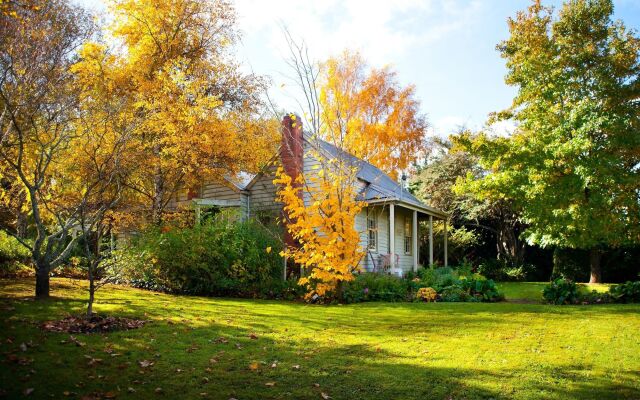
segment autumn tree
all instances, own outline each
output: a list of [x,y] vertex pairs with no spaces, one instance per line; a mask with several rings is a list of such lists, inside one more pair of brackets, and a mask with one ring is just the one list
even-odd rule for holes
[[88,77],[106,74],[111,86],[102,94],[116,97],[128,105],[121,120],[132,119],[132,145],[136,150],[135,157],[136,171],[124,184],[140,198],[154,223],[161,222],[163,212],[177,192],[209,177],[221,179],[223,175],[236,173],[240,170],[256,170],[259,163],[269,158],[275,146],[275,122],[266,116],[261,98],[266,82],[253,74],[243,74],[233,58],[232,49],[238,38],[235,12],[230,3],[220,0],[159,2],[150,0],[115,0],[111,8],[114,18],[107,33],[123,46],[112,49],[101,43],[88,43],[79,72]]
[[[315,296],[323,297],[335,293],[340,296],[343,282],[352,280],[364,253],[360,241],[360,234],[355,228],[355,218],[362,208],[362,203],[357,201],[354,183],[356,179],[357,166],[353,165],[345,157],[329,158],[313,147],[306,155],[319,161],[318,168],[312,172],[293,177],[280,167],[273,182],[279,187],[276,200],[283,204],[286,228],[297,245],[286,247],[282,253],[283,257],[289,257],[297,264],[303,267],[305,273],[298,282],[307,288],[307,299],[311,299]],[[295,114],[288,117],[296,121]]]
[[[15,9],[17,16],[0,16],[0,87],[0,127],[1,131],[0,160],[2,171],[11,171],[7,176],[14,178],[11,186],[25,192],[36,236],[32,242],[18,238],[29,249],[36,269],[36,297],[49,296],[49,272],[63,262],[81,236],[70,233],[77,224],[79,208],[93,192],[88,186],[84,192],[79,191],[72,202],[59,195],[64,191],[65,163],[70,157],[71,144],[79,134],[76,123],[78,118],[80,97],[70,69],[74,62],[77,48],[88,38],[92,31],[91,19],[83,10],[62,0],[53,0],[36,7],[19,7]],[[16,234],[10,226],[8,232]]]
[[376,166],[396,179],[399,170],[407,169],[419,156],[423,146],[428,125],[425,117],[420,111],[420,103],[415,97],[415,87],[411,85],[403,87],[399,84],[396,72],[389,67],[379,68],[370,68],[359,53],[344,51],[340,56],[330,58],[321,65],[318,78],[319,102],[322,123],[319,133],[321,137]]
[[[290,56],[288,63],[292,68],[300,93],[306,105],[304,112],[307,123],[303,134],[303,122],[294,114],[284,115],[283,145],[287,146],[297,139],[307,158],[316,161],[312,170],[306,172],[300,159],[300,171],[288,170],[287,162],[277,173],[274,182],[278,187],[277,200],[283,204],[283,220],[287,233],[292,240],[287,243],[282,255],[290,258],[304,270],[299,283],[307,288],[307,299],[336,295],[340,298],[343,283],[353,280],[364,252],[360,244],[360,234],[355,228],[355,220],[363,205],[357,198],[356,188],[358,167],[347,154],[343,141],[337,140],[340,136],[337,131],[325,136],[327,142],[321,141],[322,132],[327,133],[336,125],[326,125],[325,116],[321,103],[318,80],[320,72],[319,64],[309,58],[308,49],[304,44],[296,43],[286,30],[285,33],[289,44]],[[296,149],[286,148],[280,151],[296,153]]]
[[[87,317],[92,318],[96,289],[118,277],[113,270],[114,265],[111,261],[116,214],[118,210],[131,207],[130,195],[123,186],[138,170],[136,151],[133,140],[137,122],[135,116],[128,112],[130,105],[125,97],[112,95],[117,88],[114,72],[110,67],[110,57],[100,58],[93,53],[103,51],[99,46],[85,45],[80,52],[81,61],[74,64],[70,69],[74,74],[75,83],[80,89],[79,117],[76,124],[79,135],[69,144],[69,157],[64,164],[66,168],[58,179],[67,192],[58,195],[77,203],[80,195],[85,194],[78,208],[76,229],[82,234],[77,246],[84,254],[84,261],[80,266],[86,269],[89,285],[88,292]],[[86,59],[94,60],[94,64],[88,65]]]
[[510,38],[498,45],[498,49],[507,62],[507,83],[516,87],[518,92],[510,108],[495,115],[494,120],[511,120],[517,123],[517,130],[511,138],[493,138],[483,135],[468,143],[468,150],[480,156],[481,165],[490,173],[468,185],[481,198],[492,197],[514,201],[522,210],[522,219],[527,225],[523,238],[544,247],[552,246],[590,250],[591,282],[601,282],[601,257],[603,249],[639,242],[640,206],[638,191],[640,184],[640,116],[638,99],[640,95],[640,39],[620,21],[612,21],[613,7],[611,0],[572,0],[566,2],[557,14],[537,1],[509,21]]

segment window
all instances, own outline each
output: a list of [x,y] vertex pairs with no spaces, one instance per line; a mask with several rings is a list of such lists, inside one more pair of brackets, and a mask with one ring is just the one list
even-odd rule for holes
[[412,217],[408,216],[405,216],[404,225],[404,250],[405,254],[410,255],[412,251]]
[[377,251],[378,239],[378,230],[377,217],[374,213],[370,213],[372,214],[367,213],[367,221],[368,243],[367,248],[370,250]]

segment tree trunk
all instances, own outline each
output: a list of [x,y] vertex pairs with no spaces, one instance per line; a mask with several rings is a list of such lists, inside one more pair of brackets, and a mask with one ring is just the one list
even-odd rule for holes
[[44,299],[49,298],[50,294],[50,287],[49,266],[46,264],[36,263],[36,288],[35,295],[37,298]]
[[93,274],[90,273],[89,290],[89,299],[87,307],[87,318],[91,318],[93,314],[93,306],[95,295],[95,286]]
[[525,243],[518,238],[518,234],[515,230],[515,228],[509,225],[499,227],[496,235],[497,243],[497,249],[498,253],[497,258],[500,260],[506,260],[517,266],[524,263],[524,257],[526,248]]
[[590,269],[591,271],[589,283],[602,283],[602,272],[601,267],[602,251],[594,248],[590,252]]
[[159,170],[154,177],[154,194],[152,206],[152,221],[154,225],[159,225],[162,221],[162,210],[164,191],[164,180]]

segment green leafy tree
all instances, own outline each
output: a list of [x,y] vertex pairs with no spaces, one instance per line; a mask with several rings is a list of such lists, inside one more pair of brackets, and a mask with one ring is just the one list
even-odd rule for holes
[[427,203],[450,214],[452,222],[451,249],[466,252],[471,248],[480,244],[479,229],[487,232],[496,239],[496,249],[498,258],[517,265],[524,261],[525,243],[519,238],[523,226],[510,202],[503,199],[478,198],[471,192],[465,190],[463,185],[457,187],[455,183],[468,177],[473,180],[482,177],[486,171],[478,164],[478,158],[457,144],[474,136],[469,130],[462,130],[461,132],[451,135],[448,140],[437,139],[433,141],[430,155],[422,166],[418,167],[416,176],[411,181],[410,188],[414,194]]
[[527,225],[524,236],[528,242],[546,247],[586,249],[590,252],[591,282],[601,282],[601,261],[603,249],[639,242],[640,210],[640,112],[640,62],[640,39],[620,21],[612,21],[613,7],[611,0],[572,0],[565,3],[557,14],[537,1],[509,21],[510,38],[497,47],[507,64],[508,72],[505,82],[518,88],[518,92],[510,108],[494,115],[491,120],[513,120],[517,126],[516,132],[509,138],[491,138],[485,135],[462,142],[467,149],[480,157],[480,165],[491,172],[480,179],[468,178],[465,185],[479,198],[505,199],[522,208],[522,219]]

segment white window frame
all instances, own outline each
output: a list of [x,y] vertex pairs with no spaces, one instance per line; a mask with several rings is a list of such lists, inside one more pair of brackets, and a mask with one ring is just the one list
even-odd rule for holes
[[412,217],[405,215],[404,224],[404,252],[405,255],[412,255]]
[[374,252],[378,252],[378,243],[379,239],[378,230],[378,219],[376,213],[371,213],[367,210],[367,250],[370,250]]

